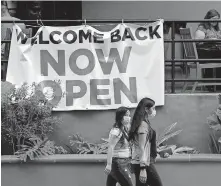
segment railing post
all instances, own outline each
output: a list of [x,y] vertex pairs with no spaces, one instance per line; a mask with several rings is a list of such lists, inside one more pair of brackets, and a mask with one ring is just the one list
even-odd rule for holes
[[175,61],[174,63],[175,55],[175,41],[174,43],[175,35],[175,23],[173,20],[172,25],[172,30],[171,35],[172,41],[172,45],[171,49],[172,47],[171,54],[172,65],[171,76],[172,81],[171,84],[171,92],[174,93],[175,93],[175,80],[174,82],[175,76]]

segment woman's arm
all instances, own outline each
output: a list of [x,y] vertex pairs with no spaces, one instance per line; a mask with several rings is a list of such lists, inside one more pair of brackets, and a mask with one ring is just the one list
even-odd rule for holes
[[119,140],[119,137],[115,135],[112,135],[111,133],[109,141],[109,145],[107,155],[107,165],[111,166],[112,165],[112,161],[113,153],[114,148]]
[[[140,155],[140,165],[141,167],[144,166],[148,165],[149,167],[150,161],[150,145],[149,141],[150,140],[146,141],[147,139],[147,135],[149,134],[145,133],[140,133],[139,135],[139,139]],[[145,145],[147,146],[146,151],[145,153],[145,150]],[[146,153],[147,157],[145,157],[145,155]]]
[[[138,130],[138,137],[140,152],[140,158],[139,156],[140,162],[140,167],[144,167],[144,168],[141,169],[139,178],[140,182],[145,183],[146,183],[147,177],[147,172],[145,167],[147,166],[149,166],[150,162],[150,144],[148,138],[149,132],[147,123],[143,122],[142,123]],[[146,150],[145,147],[145,146],[147,146]]]
[[[146,162],[147,164],[148,166],[150,162],[150,145],[148,137],[149,133],[149,128],[147,123],[146,122],[142,122],[142,123],[138,130],[138,137],[140,152],[140,166],[146,166]],[[147,148],[145,150],[145,146],[146,144]]]

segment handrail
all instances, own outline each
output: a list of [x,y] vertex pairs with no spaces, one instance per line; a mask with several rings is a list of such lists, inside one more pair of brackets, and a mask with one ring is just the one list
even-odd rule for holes
[[[171,41],[178,42],[212,42],[216,43],[221,42],[221,39],[215,39],[217,40],[211,39],[177,39],[171,40],[173,39],[166,39],[168,40],[164,40],[164,42],[169,43],[173,42]],[[1,41],[1,43],[10,43],[11,40],[3,40],[5,41]]]
[[216,82],[220,82],[221,84],[221,78],[216,78],[215,80],[211,78],[204,78],[200,79],[167,79],[164,81],[169,82],[173,82],[171,81],[178,82],[197,82],[195,81],[202,82],[210,82],[210,83],[215,81]]
[[185,62],[183,63],[192,62],[204,62],[209,63],[220,62],[221,60],[221,59],[216,58],[214,59],[210,58],[212,59],[177,59],[165,60],[165,62],[176,62],[174,63],[179,62]]
[[204,43],[208,42],[212,42],[216,43],[221,42],[221,39],[177,39],[171,40],[173,39],[166,39],[168,40],[164,40],[164,42],[173,42],[171,41],[178,42],[206,42]]
[[[190,20],[175,20],[165,19],[164,22],[169,22],[174,23],[172,22],[177,22],[181,23],[181,22],[185,23],[189,22],[187,23],[207,22],[221,22],[221,20],[212,20],[208,19]],[[102,19],[100,20],[86,19],[86,22],[89,23],[122,23],[122,19]],[[157,21],[158,20],[140,19],[124,19],[123,22],[126,23],[149,23]],[[85,19],[81,20],[40,20],[43,21],[45,23],[53,23],[57,22],[68,23],[72,22],[79,23],[85,23]],[[14,20],[16,21],[10,20],[3,20],[0,22],[5,23],[35,23],[38,21],[36,20]]]
[[[220,62],[221,59],[217,59],[218,58],[214,59],[175,59],[171,60],[173,59],[165,60],[166,63],[175,63],[182,62],[186,63],[191,62],[204,62],[209,63]],[[1,62],[6,63],[9,61],[6,59],[2,59]]]

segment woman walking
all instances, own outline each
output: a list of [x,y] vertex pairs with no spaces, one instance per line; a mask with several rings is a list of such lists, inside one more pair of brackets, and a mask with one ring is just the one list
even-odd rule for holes
[[161,180],[154,166],[156,155],[157,157],[156,137],[156,133],[151,126],[148,118],[156,116],[155,103],[152,99],[148,98],[143,98],[139,103],[135,111],[131,126],[131,132],[130,130],[129,140],[132,140],[133,145],[132,152],[132,162],[136,179],[136,186],[162,186]]
[[116,112],[115,123],[109,134],[109,145],[107,157],[107,164],[105,169],[105,173],[108,175],[106,183],[106,186],[116,186],[117,181],[121,186],[133,186],[132,181],[131,175],[129,167],[131,160],[131,149],[128,141],[129,136],[130,124],[130,111],[125,107],[119,107]]

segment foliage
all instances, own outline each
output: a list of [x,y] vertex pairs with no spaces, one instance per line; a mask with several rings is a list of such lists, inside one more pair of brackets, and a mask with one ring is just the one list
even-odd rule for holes
[[214,112],[207,118],[207,122],[210,129],[209,140],[209,148],[211,152],[211,153],[216,154],[221,154],[221,95],[218,96],[219,102],[219,103],[218,107],[215,112]]
[[46,138],[43,140],[37,137],[33,137],[26,140],[26,144],[21,145],[21,149],[14,153],[23,161],[26,162],[27,160],[28,159],[33,160],[42,156],[46,156],[56,154],[65,154],[68,152],[62,148],[64,147],[58,146],[56,146],[54,142],[49,140]]
[[[173,131],[177,124],[176,122],[165,129],[163,133],[160,135],[157,141],[157,150],[159,154],[167,152],[171,154],[177,154],[186,153],[190,154],[194,153],[200,153],[194,148],[184,146],[180,147],[177,147],[177,145],[164,145],[164,143],[173,137],[181,133],[183,131],[181,130]],[[106,154],[108,149],[108,139],[101,139],[105,142],[101,143],[90,143],[86,141],[85,140],[83,137],[78,134],[72,134],[74,135],[70,136],[70,142],[72,149],[72,153],[74,150],[74,154]]]
[[210,135],[209,133],[209,148],[211,153],[216,154],[221,154],[221,144],[220,146],[221,141],[220,141],[221,139],[217,140],[217,137],[214,131],[211,131]]
[[165,145],[165,142],[174,137],[178,135],[183,131],[181,130],[174,131],[175,127],[176,127],[177,123],[173,123],[164,130],[162,134],[160,134],[157,140],[157,150],[159,154],[167,153],[172,154],[195,154],[200,152],[195,149],[195,148],[185,146],[177,147],[177,145]]
[[70,137],[70,145],[75,149],[77,154],[107,154],[108,146],[108,142],[98,143],[91,143],[86,141],[81,135],[77,134],[72,134]]
[[177,123],[174,123],[172,124],[165,129],[162,134],[160,134],[157,140],[157,147],[161,146],[163,143],[177,135],[181,133],[182,131],[183,130],[178,130],[174,132],[173,131],[174,128],[176,127]]
[[45,95],[41,90],[41,87],[34,83],[31,86],[25,83],[20,87],[17,88],[13,85],[7,82],[2,82],[1,85],[2,90],[1,99],[1,108],[2,120],[1,125],[2,136],[5,141],[13,145],[13,152],[22,156],[22,152],[24,157],[29,156],[32,160],[32,153],[40,155],[41,154],[36,151],[36,147],[40,147],[38,149],[48,150],[48,154],[55,151],[51,151],[52,144],[48,141],[44,143],[42,142],[51,135],[59,126],[62,122],[60,118],[52,116],[52,109],[57,105],[52,105],[48,100]]

